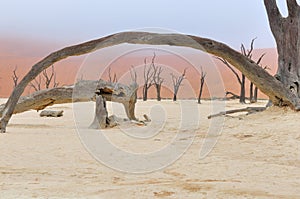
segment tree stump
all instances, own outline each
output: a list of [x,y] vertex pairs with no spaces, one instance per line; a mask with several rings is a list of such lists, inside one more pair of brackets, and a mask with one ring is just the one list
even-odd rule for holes
[[96,98],[96,102],[95,115],[94,119],[92,123],[89,127],[89,128],[94,129],[102,129],[106,128],[109,124],[108,113],[106,107],[106,101],[101,95],[97,95]]

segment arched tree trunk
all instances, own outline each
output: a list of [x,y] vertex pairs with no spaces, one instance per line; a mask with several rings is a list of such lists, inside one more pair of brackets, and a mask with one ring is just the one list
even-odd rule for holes
[[268,15],[270,27],[276,41],[278,54],[278,62],[277,79],[281,81],[285,87],[289,89],[299,98],[300,96],[300,88],[299,90],[300,82],[300,8],[296,0],[287,0],[288,13],[288,17],[284,18],[281,14],[276,4],[276,0],[264,0],[265,5]]
[[70,56],[76,56],[93,52],[99,49],[124,43],[139,44],[161,45],[182,46],[198,49],[217,56],[224,58],[244,74],[250,81],[254,82],[259,89],[264,93],[269,96],[275,105],[286,105],[296,110],[300,110],[300,101],[297,95],[291,92],[278,81],[255,63],[238,52],[232,49],[228,46],[222,43],[212,40],[195,36],[178,34],[163,34],[143,32],[125,32],[121,33],[118,33],[95,40],[73,46],[67,47],[52,53],[39,62],[33,65],[31,69],[14,89],[4,108],[0,123],[1,132],[6,132],[6,127],[14,111],[16,105],[26,86],[45,69],[57,62]]

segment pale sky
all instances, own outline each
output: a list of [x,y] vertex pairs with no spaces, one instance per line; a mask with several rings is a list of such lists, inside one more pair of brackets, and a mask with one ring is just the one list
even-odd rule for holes
[[[156,27],[154,28],[170,29],[174,31],[206,37],[221,41],[235,48],[239,47],[241,43],[248,44],[252,38],[257,37],[256,46],[258,48],[274,47],[275,43],[269,27],[265,10],[262,0],[186,0],[182,1],[168,0],[152,0],[150,1],[138,0],[30,0],[0,0],[0,37],[4,38],[8,37],[13,38],[26,38],[40,40],[45,40],[67,44],[78,43],[122,31]],[[284,15],[286,14],[285,7],[285,0],[277,0]]]

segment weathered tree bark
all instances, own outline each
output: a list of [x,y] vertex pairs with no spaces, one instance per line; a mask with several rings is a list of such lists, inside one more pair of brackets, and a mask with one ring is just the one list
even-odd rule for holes
[[299,98],[300,96],[300,88],[299,90],[300,82],[300,8],[296,0],[287,0],[288,16],[285,18],[281,15],[276,3],[276,0],[263,0],[267,11],[270,27],[274,37],[277,45],[278,57],[278,68],[276,76],[282,82],[285,87],[289,89]]
[[94,129],[105,129],[109,124],[108,114],[106,106],[106,102],[105,98],[104,98],[100,95],[96,95],[96,103],[95,114],[94,119],[92,123],[89,127],[89,128]]
[[59,111],[49,110],[44,110],[40,113],[40,117],[59,117],[63,116],[63,110]]
[[[100,89],[103,90],[102,96],[108,101],[118,102],[123,104],[128,118],[132,120],[136,119],[134,114],[136,99],[136,90],[137,86],[134,84],[128,86],[118,83],[107,82],[102,80],[97,81],[89,80],[83,80],[76,83],[75,85],[55,88],[38,91],[28,96],[22,97],[19,100],[15,108],[13,113],[15,114],[31,110],[42,110],[47,107],[55,104],[59,104],[77,102],[86,102],[95,100],[95,92]],[[5,103],[0,106],[0,116],[2,116],[5,107]]]
[[275,105],[288,106],[296,110],[300,110],[300,101],[297,95],[296,95],[286,88],[282,83],[278,81],[255,63],[251,59],[247,58],[240,53],[236,51],[224,44],[213,40],[190,35],[174,34],[165,34],[142,32],[123,32],[110,35],[99,39],[68,47],[62,49],[52,53],[39,62],[33,65],[31,69],[14,89],[4,108],[0,123],[1,132],[6,132],[6,127],[12,115],[20,97],[28,83],[31,81],[45,69],[57,62],[70,56],[76,56],[93,52],[99,49],[124,43],[139,44],[160,45],[183,46],[201,50],[206,52],[226,59],[231,64],[243,73],[250,81],[254,82],[259,89],[264,93],[269,96]]

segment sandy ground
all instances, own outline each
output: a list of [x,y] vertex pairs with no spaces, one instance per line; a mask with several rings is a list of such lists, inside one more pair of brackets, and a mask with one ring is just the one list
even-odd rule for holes
[[[138,102],[136,112],[139,118],[145,113],[151,115],[152,121],[147,128],[133,125],[129,127],[118,127],[102,132],[86,129],[93,117],[93,103],[83,103],[74,109],[71,104],[59,105],[49,108],[55,110],[64,110],[64,116],[60,118],[40,118],[37,112],[31,111],[13,116],[5,134],[0,134],[0,198],[171,198],[300,198],[300,133],[299,128],[300,114],[292,111],[275,108],[271,108],[261,113],[249,115],[240,114],[225,118],[224,126],[220,135],[205,136],[211,124],[207,117],[212,109],[210,101],[205,101],[199,106],[193,101],[183,106],[180,102],[165,101],[158,103],[154,101]],[[159,170],[144,174],[135,174],[118,171],[97,161],[87,150],[82,143],[76,129],[84,135],[94,135],[97,144],[98,134],[104,134],[111,143],[128,153],[139,153],[146,154],[155,151],[159,151],[169,144],[173,142],[183,119],[181,107],[193,111],[198,108],[200,119],[199,127],[188,123],[181,130],[185,136],[179,144],[179,149],[190,137],[194,138],[193,143],[179,160],[167,167],[163,167]],[[200,159],[199,155],[203,142],[208,139],[218,141],[212,151],[204,158]],[[141,139],[125,134],[144,128],[142,132],[149,133],[146,128],[155,129],[156,134],[150,134]],[[134,160],[125,160],[115,165],[125,164],[125,170],[136,169],[140,164]],[[109,111],[124,117],[123,107],[115,105],[109,105]],[[237,101],[226,102],[226,110],[248,106],[238,104]],[[156,161],[163,161],[169,157],[165,153],[157,157]],[[143,134],[138,130],[135,135],[140,138]],[[81,112],[78,117],[73,110]],[[263,105],[266,101],[262,101],[256,105]],[[164,117],[166,122],[160,122]],[[103,145],[103,151],[107,150]],[[149,159],[149,165],[153,164]]]

